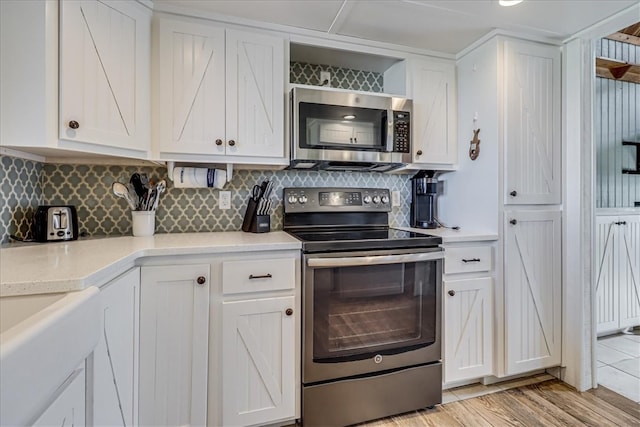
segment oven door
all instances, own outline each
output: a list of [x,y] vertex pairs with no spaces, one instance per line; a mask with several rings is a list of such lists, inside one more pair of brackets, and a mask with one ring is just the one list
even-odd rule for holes
[[443,251],[439,248],[309,254],[303,256],[305,269],[303,283],[303,380],[305,384],[434,362],[441,359],[440,331],[442,272]]

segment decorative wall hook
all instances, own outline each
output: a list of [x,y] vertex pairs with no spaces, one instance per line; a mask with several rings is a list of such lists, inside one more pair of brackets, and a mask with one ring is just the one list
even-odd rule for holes
[[478,137],[480,130],[481,129],[477,129],[472,132],[474,132],[474,136],[470,143],[469,156],[472,161],[476,160],[478,158],[480,151],[480,140]]

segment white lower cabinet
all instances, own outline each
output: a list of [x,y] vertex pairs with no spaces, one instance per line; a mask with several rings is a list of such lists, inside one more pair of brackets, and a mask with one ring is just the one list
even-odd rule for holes
[[207,406],[208,339],[209,312],[210,264],[184,264],[176,265],[143,266],[141,270],[140,313],[140,379],[139,424],[149,426],[206,426]]
[[213,263],[221,281],[212,290],[212,312],[210,343],[210,404],[209,425],[240,426],[262,426],[272,424],[291,424],[299,417],[300,353],[300,323],[299,310],[300,256],[298,251],[273,251],[269,252],[257,252],[220,257]]
[[492,299],[492,278],[488,277],[456,280],[444,280],[444,322],[446,333],[444,348],[445,383],[483,377],[492,374],[493,370],[492,359],[492,320],[493,308]]
[[79,367],[67,380],[61,387],[56,398],[48,407],[37,419],[31,426],[38,427],[65,426],[81,427],[85,426],[85,371],[83,367]]
[[92,393],[88,394],[88,411],[95,426],[131,426],[137,424],[138,398],[138,333],[140,269],[134,268],[101,288],[100,297],[104,317],[103,330],[92,357],[87,360],[87,371],[91,381]]
[[626,328],[640,325],[640,215],[597,215],[596,220],[596,244],[597,248],[596,263],[596,284],[597,306],[596,311],[597,333],[602,334],[610,333]]
[[295,342],[294,337],[295,301],[294,296],[222,302],[223,343],[222,358],[223,371],[222,375],[223,389],[223,426],[249,425],[260,425],[294,416],[295,410]]
[[445,244],[445,258],[443,284],[443,361],[445,386],[456,382],[474,379],[493,374],[493,248],[491,243],[464,243],[460,244]]
[[505,356],[506,376],[559,365],[561,361],[561,305],[562,301],[561,252],[561,212],[556,210],[521,210],[505,211],[505,249],[504,304]]

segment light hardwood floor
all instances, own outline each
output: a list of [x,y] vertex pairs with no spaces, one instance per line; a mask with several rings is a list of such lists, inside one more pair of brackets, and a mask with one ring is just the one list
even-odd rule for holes
[[477,426],[491,426],[495,427],[512,426],[581,426],[585,425],[596,426],[640,426],[640,404],[632,401],[603,387],[582,393],[565,384],[556,379],[515,388],[486,395],[436,406],[432,409],[427,409],[358,425],[369,427],[456,426],[470,427]]

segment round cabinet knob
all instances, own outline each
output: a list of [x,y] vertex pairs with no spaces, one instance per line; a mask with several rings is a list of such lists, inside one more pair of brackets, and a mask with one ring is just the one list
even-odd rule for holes
[[448,293],[450,296],[454,296],[455,295],[455,291],[453,290],[449,290]]
[[287,200],[290,204],[295,204],[298,200],[298,198],[294,195],[290,195]]
[[517,195],[517,191],[514,190],[509,193],[511,195],[509,196],[516,197]]
[[285,313],[287,316],[291,316],[293,313],[293,309],[289,308],[287,308],[285,312]]
[[422,150],[418,150],[416,153],[416,155],[421,156],[423,154]]
[[221,146],[223,143],[224,142],[220,139],[216,139],[215,142],[215,143],[217,146]]
[[197,284],[202,285],[206,283],[206,278],[203,276],[199,276],[196,280]]
[[233,140],[229,140],[228,143],[229,146],[235,146],[236,142]]
[[385,195],[384,194],[381,198],[382,203],[384,204],[388,204],[389,202],[389,197]]
[[515,225],[517,224],[517,220],[516,219],[512,219],[509,221],[511,225]]
[[73,120],[68,123],[69,128],[74,129],[78,129],[79,127],[79,123],[77,121]]
[[373,196],[373,200],[372,198],[374,204],[378,204],[380,201],[380,197],[376,195],[377,196]]
[[364,195],[363,201],[366,205],[367,204],[371,203],[371,196],[367,195],[365,197]]
[[308,200],[308,199],[305,195],[301,195],[298,200],[299,203],[301,204],[305,204]]

